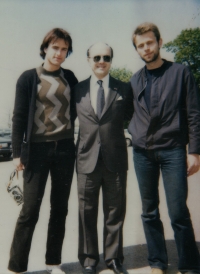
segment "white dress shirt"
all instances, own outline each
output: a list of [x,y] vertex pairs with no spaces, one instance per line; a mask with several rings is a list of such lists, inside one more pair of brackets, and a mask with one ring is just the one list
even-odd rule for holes
[[[91,76],[90,83],[90,96],[91,104],[94,110],[95,114],[97,114],[97,96],[98,90],[100,85],[96,82],[99,80],[94,74]],[[104,89],[105,99],[105,103],[108,96],[109,88],[109,74],[102,79],[101,78],[102,82],[103,80],[102,85]]]

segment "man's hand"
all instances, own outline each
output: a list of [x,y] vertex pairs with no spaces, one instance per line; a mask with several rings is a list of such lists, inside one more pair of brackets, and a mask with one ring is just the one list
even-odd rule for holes
[[188,176],[190,176],[197,172],[198,172],[200,164],[200,162],[199,155],[197,154],[188,154],[187,159],[187,172]]
[[20,158],[15,158],[13,159],[13,163],[14,165],[16,170],[19,171],[24,169],[25,168],[23,164],[21,163]]

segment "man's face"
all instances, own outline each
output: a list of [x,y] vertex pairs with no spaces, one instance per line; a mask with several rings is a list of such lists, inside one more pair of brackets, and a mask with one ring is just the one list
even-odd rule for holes
[[148,32],[141,35],[136,35],[135,42],[137,51],[141,58],[141,59],[147,63],[150,63],[156,61],[160,55],[160,54],[159,50],[162,45],[162,41],[160,38],[159,43],[157,40],[153,32],[151,31]]
[[[90,48],[89,52],[89,56],[88,60],[89,64],[97,78],[100,79],[104,78],[109,72],[111,66],[111,62],[112,60],[110,58],[110,62],[108,62],[104,61],[103,56],[110,56],[111,58],[111,51],[110,47],[103,43],[97,43]],[[94,61],[94,57],[98,57],[97,56],[101,57],[99,61],[97,62]]]
[[44,50],[46,54],[45,59],[45,63],[52,67],[59,68],[61,65],[65,60],[68,50],[68,46],[63,39],[57,39],[57,40],[49,44],[47,48],[44,49]]

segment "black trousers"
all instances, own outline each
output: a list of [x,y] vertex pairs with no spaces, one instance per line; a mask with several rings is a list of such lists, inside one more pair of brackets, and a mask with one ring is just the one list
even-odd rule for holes
[[61,140],[56,142],[36,143],[31,144],[30,160],[29,165],[24,171],[24,203],[18,219],[17,221],[10,253],[9,270],[16,272],[23,272],[27,270],[28,260],[33,233],[38,220],[40,208],[49,172],[51,176],[51,191],[50,202],[51,206],[46,249],[46,264],[56,265],[61,263],[61,253],[65,230],[65,222],[68,211],[68,201],[74,168],[75,154],[75,148],[73,140]]
[[96,266],[99,261],[97,226],[98,205],[100,189],[102,186],[104,219],[104,238],[103,242],[104,258],[107,264],[113,259],[118,258],[122,263],[123,259],[123,225],[125,216],[126,204],[126,182],[127,172],[118,173],[110,172],[106,167],[102,159],[99,158],[94,171],[89,174],[78,174],[78,186],[79,208],[79,249],[78,254],[79,260],[82,266]]

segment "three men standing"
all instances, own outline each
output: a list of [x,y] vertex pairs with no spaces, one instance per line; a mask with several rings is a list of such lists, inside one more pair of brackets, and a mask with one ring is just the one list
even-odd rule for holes
[[[157,26],[150,23],[145,23],[138,26],[134,32],[133,37],[133,45],[144,62],[146,66],[140,70],[132,77],[131,82],[134,100],[134,114],[129,126],[129,130],[132,135],[132,139],[134,150],[134,164],[142,200],[143,213],[142,214],[142,219],[147,242],[149,255],[148,259],[149,263],[152,268],[152,274],[163,274],[167,268],[168,264],[163,227],[158,210],[159,202],[158,185],[160,170],[162,174],[169,214],[174,234],[178,252],[179,260],[178,268],[181,273],[200,273],[200,259],[198,250],[196,245],[190,215],[186,203],[188,188],[187,183],[187,177],[193,174],[199,170],[200,138],[200,102],[199,93],[193,77],[188,67],[161,59],[159,50],[162,45],[162,40]],[[185,148],[189,142],[188,155]]]
[[33,234],[39,215],[40,208],[45,189],[47,178],[50,171],[51,176],[51,209],[48,229],[46,259],[47,269],[48,273],[63,273],[60,268],[62,245],[65,233],[65,222],[68,211],[68,201],[74,169],[75,154],[74,137],[74,122],[75,114],[71,92],[74,85],[78,82],[72,71],[64,69],[60,67],[67,57],[72,51],[72,40],[68,32],[62,29],[57,28],[52,30],[45,36],[40,49],[40,55],[44,60],[44,64],[35,69],[25,71],[18,80],[16,90],[16,94],[13,118],[12,143],[14,163],[18,171],[24,169],[24,203],[17,222],[10,253],[9,270],[19,273],[27,271],[28,258]]
[[99,260],[98,244],[97,225],[98,204],[100,187],[102,187],[103,199],[104,221],[104,238],[103,242],[104,250],[104,258],[108,267],[116,273],[125,273],[122,266],[123,258],[123,234],[122,232],[125,214],[126,204],[126,181],[128,164],[126,143],[124,135],[123,123],[125,119],[130,119],[132,115],[132,93],[129,85],[115,79],[109,75],[109,71],[113,56],[113,51],[111,47],[103,43],[96,43],[89,48],[87,52],[88,61],[93,73],[91,77],[79,83],[75,88],[76,106],[80,129],[77,147],[77,170],[78,186],[79,208],[79,252],[78,254],[80,262],[83,267],[83,273],[96,273],[96,266]]
[[[132,93],[129,85],[112,78],[109,73],[113,55],[113,49],[104,43],[96,43],[87,50],[88,61],[93,73],[91,77],[80,83],[74,88],[77,113],[80,125],[77,149],[77,168],[79,207],[79,259],[85,273],[94,274],[99,260],[97,226],[99,190],[102,186],[104,218],[104,258],[108,267],[118,274],[127,272],[123,269],[123,227],[126,205],[126,181],[128,165],[127,151],[123,127],[124,120],[132,118],[133,104],[134,100],[134,114],[129,126],[134,148],[134,163],[142,200],[143,210],[142,217],[149,253],[149,263],[152,268],[152,274],[164,274],[168,264],[163,228],[158,209],[159,203],[158,187],[159,175],[161,169],[166,195],[168,208],[175,237],[179,258],[179,269],[181,273],[200,273],[200,258],[195,242],[194,234],[186,202],[187,196],[187,177],[199,170],[200,138],[200,97],[193,77],[188,67],[161,59],[159,50],[162,44],[158,28],[152,24],[146,23],[137,27],[133,36],[133,44],[146,65],[131,78]],[[68,33],[61,29],[54,29],[45,36],[41,49],[44,64],[38,68],[24,72],[18,80],[13,120],[13,156],[17,170],[24,169],[24,204],[16,225],[9,264],[9,270],[16,272],[26,272],[33,231],[36,225],[49,171],[52,179],[51,200],[51,211],[48,232],[46,260],[48,272],[60,272],[61,252],[65,229],[65,220],[68,209],[68,201],[73,173],[75,154],[73,139],[73,123],[76,115],[74,102],[70,91],[78,81],[73,73],[60,67],[64,60],[72,51],[72,41]],[[188,156],[186,152],[186,146],[189,141]]]

